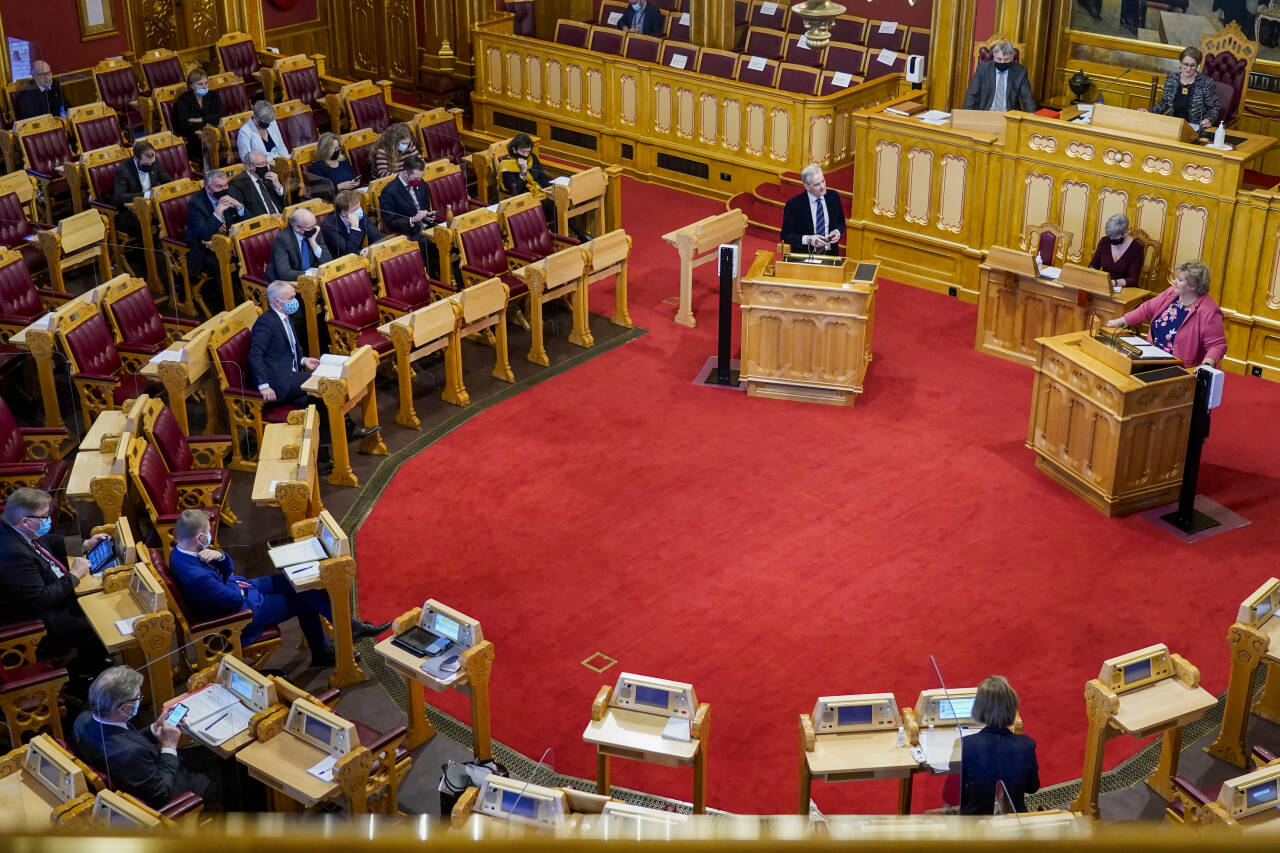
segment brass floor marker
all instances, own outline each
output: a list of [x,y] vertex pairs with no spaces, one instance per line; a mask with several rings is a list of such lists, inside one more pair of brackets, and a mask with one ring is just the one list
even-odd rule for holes
[[611,657],[600,652],[597,652],[580,662],[581,664],[594,672],[599,673],[603,672],[618,663],[617,659]]

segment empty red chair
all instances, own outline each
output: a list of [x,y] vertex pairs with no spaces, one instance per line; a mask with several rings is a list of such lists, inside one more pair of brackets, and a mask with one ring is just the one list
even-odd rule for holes
[[906,42],[907,28],[896,24],[892,32],[881,32],[882,25],[886,27],[894,22],[884,22],[871,19],[868,23],[865,43],[870,52],[886,49],[897,52],[903,51]]
[[[833,23],[830,29],[830,38],[832,42],[839,42],[847,44],[860,45],[866,45],[868,23],[865,18],[849,15],[840,15]],[[798,31],[803,32],[803,27]]]
[[[249,100],[254,101],[264,97],[269,101],[274,100],[272,70],[262,66],[259,59],[257,48],[249,35],[241,32],[232,32],[221,35],[216,44],[216,49],[223,72],[233,74],[240,78],[246,86]],[[224,100],[224,105],[230,115],[235,113]]]
[[778,69],[775,87],[780,90],[806,96],[812,96],[816,94],[820,78],[820,70],[809,66],[782,63]]
[[624,49],[624,56],[634,61],[657,62],[660,57],[662,42],[660,38],[632,32],[627,34]]
[[157,159],[163,166],[165,170],[174,180],[187,179],[193,178],[194,174],[184,141],[172,133],[168,131],[152,135],[146,138],[156,149]]
[[72,382],[79,395],[85,424],[89,424],[103,411],[120,408],[124,402],[143,393],[159,390],[159,385],[136,373],[126,370],[106,321],[94,303],[68,306],[56,332],[65,353],[71,362]]
[[420,148],[423,157],[428,163],[442,159],[447,160],[465,171],[467,164],[467,157],[454,113],[442,108],[435,108],[417,117],[414,126],[418,129],[422,144]]
[[227,490],[216,475],[206,471],[171,472],[166,468],[158,450],[144,438],[135,435],[127,452],[127,462],[130,478],[150,517],[155,535],[147,538],[150,545],[158,545],[167,550],[175,544],[173,529],[180,513],[188,508],[208,512],[212,535],[216,540],[219,521]]
[[822,67],[826,58],[826,48],[819,50],[809,46],[803,35],[788,35],[784,52],[783,61],[787,63],[815,67]]
[[136,78],[131,64],[121,59],[113,58],[100,61],[93,69],[94,78],[101,100],[117,113],[123,126],[127,128],[130,134],[146,131],[138,105],[140,94]]
[[4,399],[0,397],[0,509],[8,495],[17,488],[26,487],[35,488],[51,493],[59,492],[64,488],[69,469],[68,463],[59,457],[61,447],[70,435],[65,428],[20,428]]
[[909,28],[905,49],[906,53],[910,55],[928,56],[930,41],[930,32],[928,29],[916,28]]
[[327,130],[331,124],[325,101],[325,95],[316,64],[304,55],[300,54],[276,60],[274,72],[282,91],[282,100],[297,100],[313,112],[316,125]]
[[177,483],[194,482],[214,484],[213,503],[221,507],[220,519],[225,523],[234,524],[237,520],[230,508],[225,505],[226,493],[230,483],[230,470],[222,467],[229,449],[231,438],[227,435],[205,435],[188,437],[183,431],[172,411],[159,399],[151,398],[143,412],[142,426],[147,439],[158,452],[162,461]]
[[[869,49],[864,77],[869,81],[888,75],[905,71],[906,61],[906,54],[889,51],[873,50]],[[881,60],[886,58],[890,59],[889,63]]]
[[777,59],[781,57],[785,46],[786,36],[784,32],[777,30],[753,28],[748,29],[746,40],[742,52],[748,56],[757,56],[769,59]]
[[386,96],[382,89],[369,81],[359,81],[343,86],[339,93],[339,98],[345,106],[352,130],[369,128],[380,134],[391,122]]
[[69,110],[68,117],[81,152],[92,151],[103,147],[120,145],[125,139],[121,131],[119,117],[110,106],[102,102],[75,107]]
[[[698,56],[699,48],[691,44],[672,41],[665,41],[662,46],[661,64],[665,66],[688,69],[694,68]],[[677,57],[683,58],[683,62],[678,62]]]
[[426,165],[422,178],[438,222],[445,222],[451,206],[453,217],[467,212],[473,208],[483,206],[479,200],[469,197],[465,179],[460,169],[455,165],[445,160],[437,160]]
[[510,274],[510,269],[524,265],[524,260],[509,258],[498,221],[492,213],[486,210],[482,210],[460,222],[455,219],[455,233],[461,259],[460,269],[466,286],[471,286],[495,277],[502,279],[510,289],[509,300],[527,293],[528,287],[522,279]]
[[771,2],[771,0],[756,0],[751,5],[747,21],[749,27],[786,31],[790,15],[790,2]]
[[501,202],[499,206],[498,215],[506,235],[508,255],[524,262],[532,262],[579,243],[578,239],[551,232],[539,201],[527,193]]
[[588,37],[590,29],[589,25],[580,22],[563,19],[559,19],[556,25],[554,41],[567,46],[578,47],[586,47]]
[[19,140],[26,163],[26,172],[35,179],[44,202],[44,215],[47,222],[54,222],[53,207],[56,200],[71,197],[70,189],[65,179],[61,175],[60,168],[75,159],[61,121],[48,115],[21,120],[14,125],[14,132]]
[[195,321],[180,318],[165,320],[160,314],[151,291],[142,279],[121,276],[107,283],[102,294],[102,304],[117,341],[117,349],[126,360],[132,355],[139,366],[157,353],[166,348],[171,341],[198,325]]
[[842,92],[853,86],[865,82],[861,76],[853,75],[844,72],[828,71],[823,70],[818,92],[819,96],[824,96]]
[[772,87],[776,78],[778,63],[774,60],[767,60],[759,57],[747,56],[740,56],[738,62],[735,77],[738,81],[763,86]]
[[382,321],[372,280],[365,259],[357,256],[347,256],[322,265],[319,275],[334,352],[349,353],[368,344],[381,356],[394,350],[390,339],[377,331]]
[[427,276],[418,243],[402,236],[398,236],[372,246],[368,257],[377,277],[378,291],[377,303],[384,320],[410,313],[431,303],[433,292],[449,289],[441,282],[431,279]]
[[605,26],[594,26],[590,28],[588,39],[588,47],[591,51],[613,55],[621,55],[624,38],[624,34],[618,29]]
[[833,43],[828,46],[826,53],[825,69],[830,71],[841,72],[860,77],[866,73],[867,53],[864,47],[852,45]]
[[738,54],[732,52],[703,47],[698,53],[697,65],[696,69],[699,74],[727,79],[735,79],[736,66]]
[[141,67],[148,90],[154,92],[160,88],[185,82],[185,75],[179,57],[174,51],[163,48],[157,48],[146,52],[138,61]]
[[691,21],[689,12],[673,12],[667,16],[665,34],[666,38],[686,42],[690,41]]
[[209,85],[210,91],[217,91],[226,116],[250,111],[252,107],[251,94],[249,88],[239,76],[229,72],[209,76]]
[[[27,269],[27,277],[46,271],[48,265],[47,256],[26,237],[35,233],[34,224],[27,218],[28,214],[16,193],[5,193],[0,196],[0,247],[11,250],[21,258]],[[51,224],[42,227],[53,227]],[[39,315],[31,319],[37,319]]]

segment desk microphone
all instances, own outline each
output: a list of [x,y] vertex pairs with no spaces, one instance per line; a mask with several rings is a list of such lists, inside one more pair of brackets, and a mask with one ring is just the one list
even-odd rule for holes
[[1105,103],[1102,99],[1103,95],[1108,92],[1121,80],[1134,70],[1132,67],[1127,69],[1102,89],[1098,91],[1098,102]]
[[519,804],[521,799],[525,796],[527,789],[535,777],[538,770],[543,764],[548,754],[553,752],[552,747],[548,747],[544,751],[528,778],[525,782],[512,806],[513,809]]

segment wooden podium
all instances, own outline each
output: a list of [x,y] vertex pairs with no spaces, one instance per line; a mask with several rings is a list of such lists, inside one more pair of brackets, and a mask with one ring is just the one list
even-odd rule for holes
[[1152,295],[1143,289],[1127,287],[1114,294],[1107,273],[1070,264],[1064,265],[1058,278],[1053,280],[1037,276],[1033,259],[1029,253],[995,245],[979,268],[979,304],[975,350],[1034,367],[1038,353],[1036,339],[1089,329],[1121,316]]
[[878,264],[823,257],[826,263],[776,261],[772,252],[758,251],[750,269],[741,281],[742,295],[741,372],[749,395],[850,406],[856,401],[872,356],[871,343]]
[[1196,378],[1173,358],[1136,361],[1103,345],[1084,331],[1040,339],[1027,443],[1036,454],[1036,467],[1112,518],[1174,501],[1179,495]]

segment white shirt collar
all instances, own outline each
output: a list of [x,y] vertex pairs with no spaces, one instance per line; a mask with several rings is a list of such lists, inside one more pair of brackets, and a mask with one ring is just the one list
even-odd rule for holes
[[94,713],[92,716],[94,720],[102,725],[118,727],[128,730],[130,728],[126,722],[103,720]]

